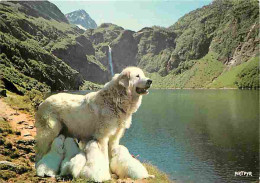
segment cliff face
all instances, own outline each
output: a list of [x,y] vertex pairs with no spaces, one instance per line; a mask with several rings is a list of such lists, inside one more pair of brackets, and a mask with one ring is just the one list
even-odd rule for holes
[[78,10],[74,11],[65,15],[67,19],[68,19],[70,23],[78,26],[81,27],[81,26],[86,29],[93,29],[97,28],[97,24],[96,23],[89,15],[85,10]]

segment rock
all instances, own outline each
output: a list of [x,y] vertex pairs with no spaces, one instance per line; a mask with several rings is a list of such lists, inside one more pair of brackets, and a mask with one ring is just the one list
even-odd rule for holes
[[1,170],[0,179],[1,181],[1,179],[6,180],[10,179],[11,178],[16,177],[16,173],[12,171],[6,170]]
[[26,121],[20,121],[18,122],[16,123],[18,124],[22,124]]
[[25,129],[33,129],[35,127],[33,126],[29,126],[25,127]]
[[9,80],[5,78],[0,79],[2,80],[4,84],[6,89],[8,89],[8,90],[13,92],[19,95],[24,95],[24,92],[23,92],[18,88],[16,84]]
[[6,161],[0,161],[0,169],[2,173],[2,170],[9,170],[17,173],[20,174],[27,172],[30,168],[26,166],[20,165],[18,165],[14,163]]
[[4,139],[0,139],[0,145],[2,145],[6,142],[5,141]]
[[8,142],[5,144],[5,148],[10,149],[11,149],[13,145],[11,144],[13,143]]
[[15,134],[17,135],[21,135],[21,132],[20,131],[16,131]]
[[29,136],[33,136],[29,133],[25,133],[23,136],[25,137]]
[[7,97],[6,90],[0,90],[0,96]]
[[35,140],[19,140],[15,143],[19,144],[30,145],[34,145],[35,144]]
[[27,153],[34,152],[34,150],[32,146],[28,146],[18,145],[16,146],[19,150],[20,149],[26,152]]

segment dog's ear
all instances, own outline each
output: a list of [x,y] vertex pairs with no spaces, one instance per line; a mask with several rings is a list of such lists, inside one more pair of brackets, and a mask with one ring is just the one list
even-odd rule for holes
[[130,71],[124,71],[120,74],[119,79],[119,85],[120,85],[126,88],[129,87],[130,73]]

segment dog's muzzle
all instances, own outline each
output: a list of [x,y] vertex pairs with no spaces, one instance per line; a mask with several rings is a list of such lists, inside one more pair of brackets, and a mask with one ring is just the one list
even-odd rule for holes
[[136,92],[139,94],[148,94],[149,93],[148,89],[149,89],[152,83],[152,80],[150,79],[148,79],[146,83],[145,88],[142,88],[136,87]]

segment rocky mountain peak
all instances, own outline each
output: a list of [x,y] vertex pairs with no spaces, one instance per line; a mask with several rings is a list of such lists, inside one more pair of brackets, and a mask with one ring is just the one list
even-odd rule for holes
[[78,10],[72,12],[65,15],[67,19],[68,19],[71,24],[75,24],[76,25],[80,28],[85,29],[83,28],[88,29],[93,29],[97,27],[97,26],[96,22],[92,19],[86,11],[82,9]]

